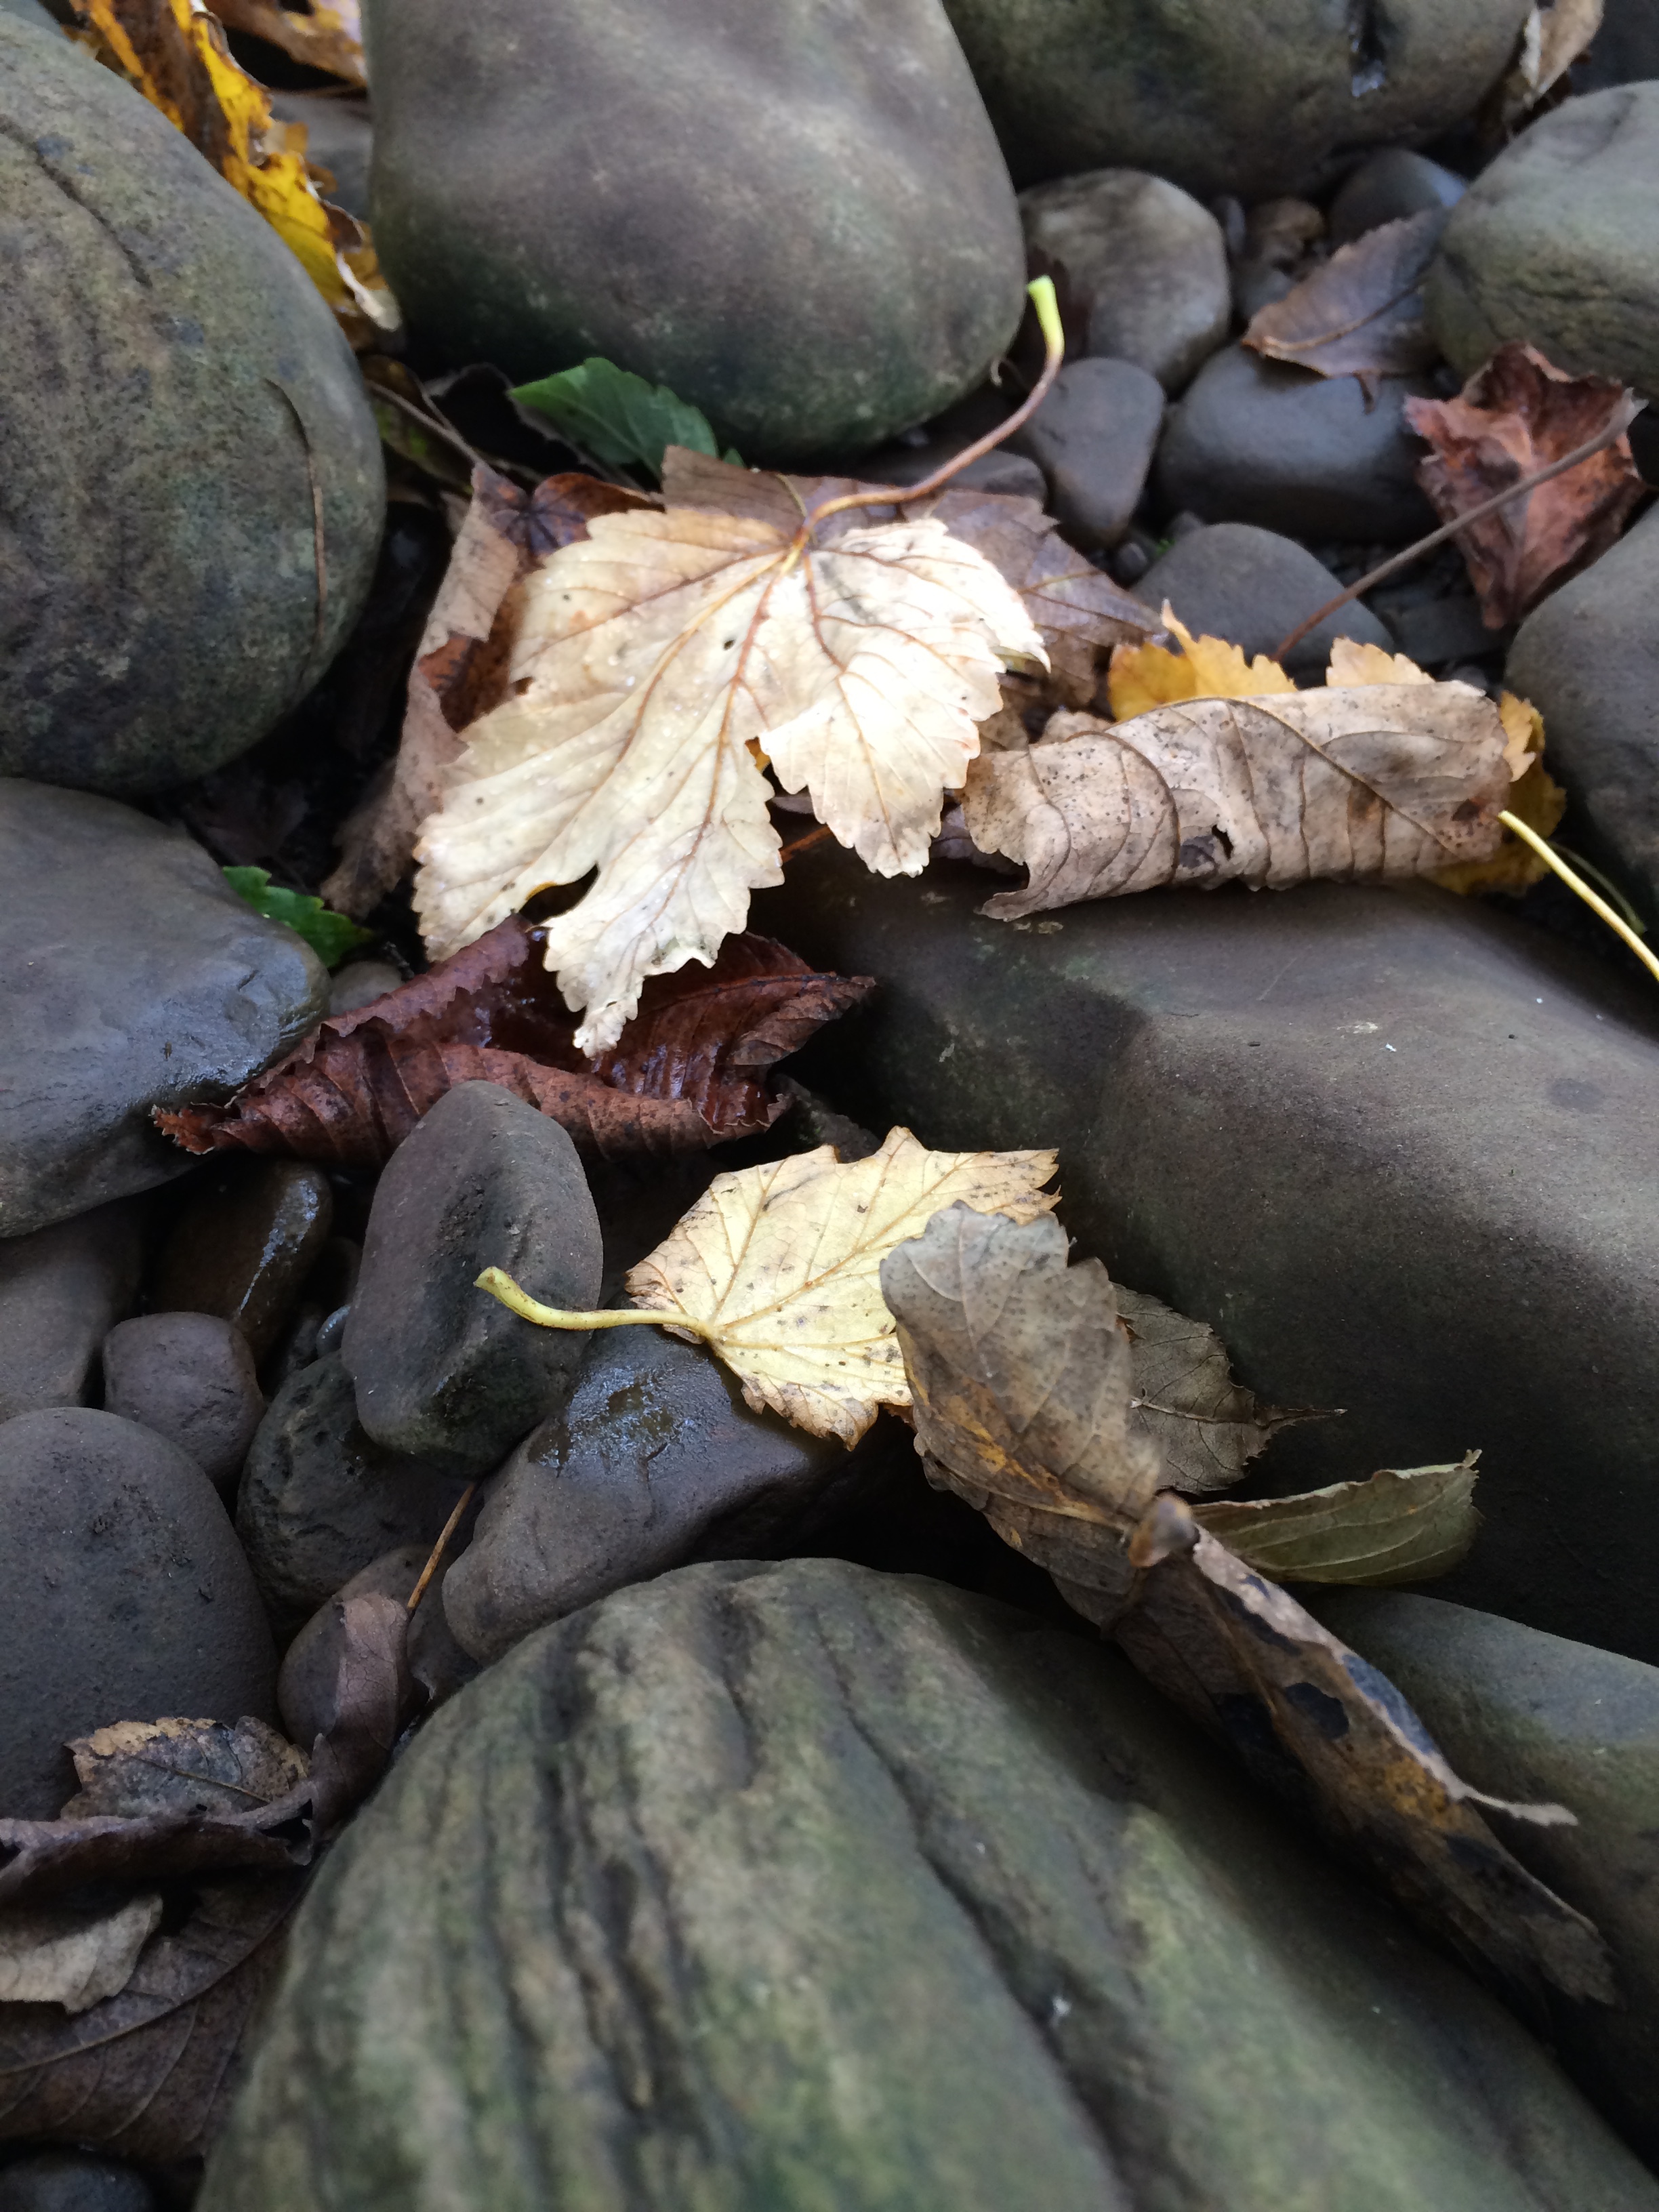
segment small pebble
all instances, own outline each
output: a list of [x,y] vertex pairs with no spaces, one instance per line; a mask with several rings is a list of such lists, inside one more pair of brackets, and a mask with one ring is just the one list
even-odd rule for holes
[[246,1340],[231,1322],[199,1312],[160,1312],[124,1322],[106,1337],[102,1348],[106,1410],[151,1429],[187,1453],[221,1491],[233,1486],[266,1406]]

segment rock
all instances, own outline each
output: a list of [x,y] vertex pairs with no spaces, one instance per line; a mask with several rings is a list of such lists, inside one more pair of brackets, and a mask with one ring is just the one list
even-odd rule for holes
[[[0,283],[9,312],[0,390],[0,445],[7,453],[7,495],[0,549],[0,772],[125,794],[159,790],[211,770],[260,739],[319,678],[356,619],[372,579],[385,504],[377,428],[348,344],[294,253],[162,115],[108,70],[91,70],[64,39],[44,40],[9,15],[0,18]],[[327,583],[319,611],[314,490],[321,502]]]
[[204,1313],[162,1311],[122,1322],[103,1343],[104,1408],[149,1429],[185,1451],[221,1491],[234,1486],[265,1407],[247,1340],[232,1322]]
[[144,2178],[131,2167],[76,2152],[52,2151],[27,2154],[0,2170],[0,2212],[153,2212],[156,2202]]
[[1145,485],[1164,417],[1164,392],[1156,378],[1129,361],[1085,358],[1063,366],[1038,411],[1012,441],[1042,468],[1051,489],[1050,508],[1073,540],[1086,550],[1109,548],[1122,539]]
[[1525,0],[1396,0],[1385,12],[1337,8],[1319,0],[1274,0],[1245,9],[1231,0],[945,0],[1018,185],[1122,163],[1157,173],[1204,199],[1224,191],[1248,199],[1315,188],[1368,145],[1433,138],[1463,119],[1509,65],[1528,10]]
[[131,1202],[118,1202],[23,1237],[0,1242],[0,1421],[48,1407],[83,1404],[92,1393],[99,1346],[110,1327],[127,1311],[137,1290],[142,1261],[141,1213]]
[[480,1671],[479,1663],[461,1648],[449,1626],[442,1601],[443,1581],[441,1576],[435,1587],[431,1585],[411,1620],[408,1639],[408,1657],[410,1674],[434,1706],[446,1701]]
[[465,1486],[451,1470],[381,1448],[359,1426],[351,1380],[337,1354],[319,1359],[290,1377],[279,1390],[249,1449],[237,1498],[236,1527],[267,1604],[278,1621],[291,1630],[390,1549],[420,1547],[424,1559]]
[[1209,522],[1241,521],[1294,536],[1391,543],[1408,541],[1434,528],[1436,518],[1413,474],[1425,449],[1404,421],[1404,400],[1431,391],[1424,379],[1381,378],[1376,404],[1369,411],[1357,377],[1326,378],[1264,358],[1240,344],[1212,356],[1172,412],[1158,459],[1158,485],[1168,509],[1190,509]]
[[1486,629],[1479,604],[1471,592],[1458,592],[1407,608],[1387,623],[1399,650],[1424,668],[1438,672],[1463,659],[1480,658],[1501,650],[1504,634]]
[[1468,376],[1506,339],[1522,339],[1543,351],[1558,368],[1619,378],[1650,395],[1659,395],[1659,198],[1652,185],[1659,161],[1659,82],[1642,82],[1572,99],[1539,119],[1489,165],[1454,211],[1425,284],[1425,307],[1435,337],[1459,374]]
[[[1041,507],[1048,502],[1048,489],[1042,471],[1034,461],[1006,447],[1000,447],[965,465],[952,481],[957,485],[1004,495],[1034,498]],[[854,472],[866,482],[905,485],[921,483],[962,448],[930,441],[918,447],[885,446],[863,458]]]
[[[1249,654],[1274,653],[1279,644],[1299,623],[1337,597],[1343,586],[1336,576],[1310,553],[1290,538],[1246,525],[1227,523],[1187,531],[1146,570],[1135,586],[1138,596],[1155,609],[1168,600],[1193,634],[1218,635],[1242,646]],[[1327,664],[1332,643],[1340,635],[1393,649],[1390,633],[1363,604],[1352,601],[1318,625],[1285,659],[1292,675],[1317,678]]]
[[1229,334],[1231,307],[1227,256],[1221,226],[1206,207],[1164,179],[1132,169],[1103,169],[1036,187],[1020,195],[1020,207],[1028,244],[1062,264],[1070,303],[1086,323],[1088,354],[1132,362],[1152,374],[1171,393],[1177,392]]
[[336,1016],[370,1003],[401,986],[405,979],[401,971],[387,961],[364,960],[349,963],[334,972],[330,987],[329,1013]]
[[18,21],[31,25],[54,37],[61,35],[58,25],[40,0],[0,0],[0,12],[8,15]]
[[163,1310],[210,1314],[236,1326],[258,1361],[270,1349],[331,1233],[333,1196],[325,1174],[308,1164],[293,1160],[231,1155],[201,1170],[161,1255],[154,1291],[155,1304]]
[[189,1157],[152,1127],[149,1109],[229,1093],[295,1043],[325,1011],[327,976],[313,952],[288,928],[253,914],[193,841],[112,801],[0,776],[0,1237],[13,1237],[171,1179],[189,1167]]
[[24,1414],[0,1427],[0,1818],[53,1818],[76,1785],[65,1741],[119,1720],[184,1715],[228,1719],[271,1717],[276,1659],[253,1583],[224,1509],[199,1468],[163,1438],[110,1413],[72,1407]]
[[1654,700],[1659,694],[1659,639],[1652,616],[1659,582],[1659,510],[1651,510],[1590,569],[1556,590],[1522,625],[1506,665],[1506,681],[1535,703],[1546,719],[1551,770],[1570,792],[1573,840],[1614,870],[1621,884],[1650,915],[1659,915],[1659,731],[1654,721]]
[[1333,201],[1328,216],[1328,234],[1334,248],[1347,243],[1376,227],[1437,209],[1450,210],[1467,191],[1466,179],[1428,157],[1402,147],[1392,147],[1373,155],[1352,172]]
[[277,1679],[276,1698],[283,1725],[291,1741],[307,1750],[336,1718],[335,1686],[343,1639],[337,1605],[359,1596],[383,1595],[405,1604],[430,1554],[431,1546],[420,1543],[392,1548],[346,1580],[301,1626],[285,1654]]
[[370,1214],[360,1274],[342,1340],[342,1358],[356,1384],[358,1413],[368,1433],[389,1449],[442,1461],[470,1476],[484,1473],[568,1396],[586,1339],[583,1334],[533,1328],[475,1285],[483,1269],[499,1266],[542,1304],[583,1311],[597,1305],[604,1266],[599,1221],[574,1146],[562,1127],[495,1085],[474,1082],[454,1088],[423,1117],[383,1172]]
[[1446,1595],[1658,1662],[1659,1520],[1649,1472],[1659,1461],[1659,1211],[1650,1170],[1648,1104],[1659,1081],[1659,1012],[1651,993],[1497,910],[1433,890],[1321,884],[1286,893],[1171,892],[1083,904],[1024,928],[976,917],[992,879],[969,867],[933,867],[922,886],[874,879],[851,857],[817,851],[793,861],[786,889],[757,896],[751,924],[831,971],[880,975],[883,992],[860,1017],[859,1056],[837,1040],[837,1095],[872,1127],[903,1122],[933,1146],[1059,1146],[1066,1228],[1119,1278],[1214,1326],[1244,1381],[1278,1404],[1347,1407],[1344,1418],[1286,1431],[1263,1461],[1262,1486],[1279,1493],[1482,1449],[1481,1535]]
[[278,122],[302,126],[306,132],[306,158],[327,171],[331,180],[323,189],[324,198],[365,222],[369,215],[369,173],[374,137],[373,125],[365,105],[331,94],[277,92],[271,97],[271,112]]
[[1352,1590],[1322,1596],[1316,1608],[1341,1638],[1395,1680],[1466,1780],[1506,1799],[1564,1803],[1577,1817],[1577,1826],[1543,1827],[1505,1821],[1504,1839],[1518,1858],[1601,1928],[1613,1956],[1622,1996],[1618,2007],[1554,2005],[1553,2041],[1565,2064],[1648,2160],[1659,2154],[1659,1669],[1435,1598],[1395,1591]]
[[1023,308],[1024,259],[1017,208],[994,134],[939,0],[845,0],[737,21],[725,0],[616,0],[599,15],[571,0],[492,0],[458,15],[445,0],[374,0],[368,9],[377,125],[372,205],[376,247],[414,331],[453,363],[488,359],[526,379],[602,355],[697,404],[752,463],[861,451],[938,412],[975,384],[1012,338]]
[[299,1913],[267,2028],[209,2168],[199,2212],[283,2212],[300,2203],[441,2203],[458,2212],[542,2205],[897,2207],[910,2212],[1097,2212],[1168,2203],[1199,2212],[1284,2212],[1291,2204],[1395,2212],[1654,2212],[1659,2189],[1511,2017],[1292,1832],[1103,1646],[945,1586],[823,1561],[691,1568],[618,1595],[539,1634],[437,1715],[330,1856]]
[[443,1607],[457,1641],[477,1660],[492,1662],[531,1632],[623,1586],[679,1565],[739,1514],[769,1510],[775,1523],[807,1503],[848,1464],[844,1446],[799,1431],[777,1416],[750,1411],[731,1374],[701,1346],[644,1328],[596,1333],[568,1405],[522,1443],[491,1487],[471,1546],[447,1572]]

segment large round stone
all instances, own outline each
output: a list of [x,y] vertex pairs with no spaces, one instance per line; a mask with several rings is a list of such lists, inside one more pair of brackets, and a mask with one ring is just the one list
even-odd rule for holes
[[1473,372],[1506,339],[1522,339],[1540,349],[1558,368],[1613,376],[1659,396],[1659,81],[1623,85],[1568,102],[1539,121],[1489,166],[1452,212],[1425,283],[1425,301],[1431,326],[1450,362],[1465,375]]
[[945,0],[1019,185],[1117,164],[1152,170],[1203,198],[1225,191],[1247,198],[1309,188],[1367,145],[1431,138],[1466,115],[1507,65],[1528,11],[1527,0],[1392,0],[1388,7],[1334,4],[1334,0]]
[[153,791],[209,771],[258,741],[319,678],[358,613],[372,576],[384,500],[377,432],[349,348],[297,258],[158,110],[69,44],[0,14],[0,295],[6,301],[0,360],[0,772],[120,793]]
[[368,10],[377,118],[372,202],[378,252],[414,329],[453,362],[488,358],[528,379],[601,355],[701,405],[750,460],[783,461],[869,446],[940,410],[973,385],[1011,338],[1021,312],[1024,259],[1018,213],[1003,161],[939,0],[770,0],[762,8],[717,0],[374,0]]

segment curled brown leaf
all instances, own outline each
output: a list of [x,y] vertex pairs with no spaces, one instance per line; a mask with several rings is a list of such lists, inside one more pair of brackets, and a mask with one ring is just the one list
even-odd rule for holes
[[1306,368],[1328,378],[1354,374],[1370,386],[1380,376],[1413,374],[1434,364],[1439,351],[1424,321],[1420,287],[1445,224],[1446,210],[1435,209],[1376,227],[1339,250],[1282,298],[1260,309],[1250,323],[1243,343],[1268,358]]

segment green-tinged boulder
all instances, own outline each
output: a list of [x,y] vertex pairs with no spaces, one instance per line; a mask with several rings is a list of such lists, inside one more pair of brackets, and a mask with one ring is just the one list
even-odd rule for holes
[[1204,198],[1223,191],[1249,198],[1310,189],[1371,145],[1430,140],[1466,116],[1508,66],[1528,10],[1527,0],[1391,0],[1389,7],[1319,0],[944,0],[1020,185],[1113,165],[1147,168]]
[[0,773],[123,794],[152,792],[210,771],[258,741],[322,673],[360,611],[373,573],[384,505],[377,431],[349,349],[304,269],[274,232],[155,108],[67,42],[0,14],[0,296],[5,303],[0,385]]
[[1469,375],[1505,340],[1521,339],[1542,350],[1559,368],[1616,377],[1651,395],[1659,395],[1659,81],[1619,86],[1566,102],[1534,125],[1490,164],[1453,210],[1425,285],[1425,306],[1434,336],[1459,373]]
[[1655,2212],[1659,2190],[1512,2018],[1297,1837],[1101,1645],[939,1584],[818,1561],[689,1567],[539,1632],[441,1711],[331,1857],[296,1922],[284,1978],[199,2203],[204,2212]]
[[974,385],[1011,338],[1021,313],[1024,257],[1018,212],[1003,160],[939,0],[770,0],[764,8],[735,9],[726,0],[372,0],[367,10],[377,114],[372,206],[378,251],[412,327],[430,347],[458,364],[484,357],[528,380],[603,356],[695,403],[749,460],[786,461],[865,447],[939,411]]

